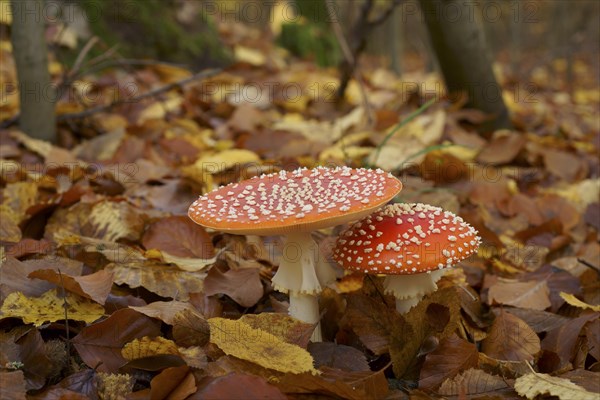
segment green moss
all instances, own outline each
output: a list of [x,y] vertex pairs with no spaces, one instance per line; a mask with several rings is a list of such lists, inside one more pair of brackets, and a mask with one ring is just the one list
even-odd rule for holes
[[341,54],[336,39],[328,26],[316,24],[303,20],[300,22],[288,23],[282,24],[282,29],[278,41],[280,45],[301,58],[312,58],[322,67],[337,65],[340,60]]
[[223,46],[220,42],[214,26],[209,19],[198,15],[198,20],[188,26],[182,25],[176,18],[176,3],[172,0],[83,0],[80,4],[88,16],[91,31],[110,46],[118,46],[119,55],[129,58],[153,59],[197,66],[217,65],[222,64],[227,60],[228,56]]
[[297,56],[304,58],[313,58],[321,67],[330,66],[339,64],[341,56],[341,52],[334,34],[330,25],[330,19],[326,5],[324,0],[296,0],[297,9],[301,16],[297,21],[282,24],[282,28],[281,33],[278,39],[278,43]]

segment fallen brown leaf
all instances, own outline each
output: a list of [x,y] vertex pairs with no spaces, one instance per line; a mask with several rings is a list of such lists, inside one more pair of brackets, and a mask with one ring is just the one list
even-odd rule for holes
[[439,346],[427,355],[420,373],[419,384],[419,388],[435,389],[447,379],[455,377],[459,373],[468,369],[476,367],[478,362],[478,354],[477,347],[473,344],[461,339],[454,335],[440,341]]
[[200,315],[192,309],[186,309],[176,313],[173,318],[171,323],[173,326],[173,338],[178,345],[186,347],[195,346],[203,346],[207,344],[210,338],[210,328],[208,322]]
[[482,352],[495,359],[511,361],[532,361],[541,349],[540,344],[540,339],[536,334],[524,321],[513,315],[505,312],[501,312],[494,321],[487,336],[482,342]]
[[102,305],[104,305],[113,283],[113,274],[104,270],[98,271],[89,275],[81,276],[71,276],[52,269],[45,269],[41,270],[37,270],[29,274],[28,277],[44,280],[50,282],[71,292],[79,295],[83,297],[91,299]]
[[497,395],[502,395],[502,391],[511,388],[502,377],[489,374],[479,369],[471,368],[451,378],[445,380],[438,390],[438,394],[445,396],[468,396],[470,397],[486,395],[490,396]]
[[212,379],[203,388],[187,399],[194,400],[215,400],[226,399],[271,400],[286,400],[287,398],[278,388],[268,383],[264,378],[252,375],[236,372],[220,377]]
[[566,317],[546,311],[542,311],[523,308],[519,308],[505,307],[503,310],[516,316],[528,324],[536,333],[547,332],[563,325],[569,323],[570,319]]
[[493,138],[490,143],[484,147],[477,157],[478,161],[484,164],[491,164],[496,165],[509,163],[517,156],[525,144],[526,140],[525,136],[517,132],[505,130],[495,131]]
[[19,400],[26,400],[26,389],[24,376],[23,371],[0,371],[0,382],[2,382],[2,385],[0,385],[0,398],[4,399]]
[[27,390],[38,389],[42,388],[45,384],[47,379],[54,369],[52,360],[48,358],[46,350],[45,344],[39,331],[35,329],[32,329],[15,341],[19,346],[20,351],[19,357],[20,361],[24,364],[23,371],[25,375]]
[[224,294],[230,297],[237,303],[244,307],[252,307],[258,302],[263,295],[263,287],[260,279],[259,270],[255,268],[245,268],[223,272],[218,268],[212,268],[208,273],[204,281],[204,293],[207,295]]
[[178,313],[188,310],[193,310],[193,306],[189,303],[178,301],[169,301],[167,302],[157,301],[144,306],[130,306],[130,308],[150,317],[156,318],[170,325],[174,325],[174,322]]
[[184,400],[190,395],[196,392],[197,388],[195,382],[194,376],[190,371],[189,367],[185,366],[175,367],[165,369],[151,380],[150,400],[161,400],[165,399],[174,400]]
[[545,310],[551,306],[548,286],[545,280],[537,281],[529,281],[523,282],[515,281],[501,280],[490,287],[488,294],[488,304],[501,304],[524,308],[539,310]]
[[557,365],[554,365],[554,371],[563,367],[573,359],[575,355],[576,346],[583,327],[590,321],[598,318],[598,313],[591,313],[576,318],[563,325],[548,332],[541,343],[541,347],[544,351],[548,351],[557,355],[559,359]]
[[156,249],[174,256],[181,257],[207,259],[214,257],[214,249],[210,237],[206,232],[204,228],[196,224],[188,218],[184,216],[173,216],[161,219],[151,224],[142,237],[142,243],[146,249]]
[[371,351],[377,355],[383,354],[389,351],[390,337],[390,333],[394,330],[402,331],[404,329],[410,329],[404,320],[400,315],[380,301],[368,297],[361,294],[350,294],[347,298],[348,305],[343,324],[348,324],[351,328],[358,336],[363,344]]
[[325,366],[345,371],[370,371],[370,367],[364,354],[360,351],[352,347],[328,342],[319,342],[315,343],[310,343],[308,349],[315,361],[315,366],[318,368]]
[[126,284],[132,288],[144,287],[144,288],[163,297],[175,299],[181,301],[185,301],[189,299],[191,293],[202,292],[205,273],[198,273],[183,271],[177,267],[163,264],[158,262],[147,260],[142,262],[135,260],[131,262],[126,261],[118,263],[112,263],[106,266],[105,270],[110,271],[114,273],[114,282],[117,284]]
[[115,312],[107,319],[84,328],[72,341],[83,361],[91,368],[95,368],[101,372],[116,372],[126,361],[121,354],[121,350],[124,345],[132,340],[146,336],[160,336],[160,331],[156,323],[149,318],[131,309],[122,309]]
[[50,267],[54,270],[60,270],[64,273],[73,276],[80,275],[82,270],[82,263],[74,260],[58,257],[50,259],[31,260],[21,261],[9,256],[0,263],[0,282],[1,294],[0,298],[3,300],[8,295],[13,292],[21,292],[28,296],[39,296],[56,286],[48,282],[29,278],[29,274],[37,270]]

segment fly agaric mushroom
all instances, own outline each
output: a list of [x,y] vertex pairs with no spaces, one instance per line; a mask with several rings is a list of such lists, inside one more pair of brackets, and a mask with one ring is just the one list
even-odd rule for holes
[[357,222],[339,236],[333,251],[333,257],[343,268],[367,273],[387,275],[384,281],[385,294],[392,294],[396,299],[396,309],[401,313],[405,313],[426,295],[438,289],[436,283],[446,270],[475,252],[480,243],[477,231],[453,213],[425,204],[409,204],[397,203],[389,205]]
[[330,227],[363,218],[392,199],[402,188],[401,182],[391,175],[381,170],[353,169],[346,167],[326,168],[320,167],[313,169],[300,169],[290,172],[283,171],[250,179],[222,187],[202,196],[189,207],[188,215],[194,222],[214,230],[243,235],[286,235],[282,260],[272,282],[275,289],[290,295],[290,315],[302,321],[317,325],[312,337],[313,341],[321,341],[317,295],[323,287],[335,279],[335,272],[321,257],[317,245],[311,237],[311,232],[323,228]]

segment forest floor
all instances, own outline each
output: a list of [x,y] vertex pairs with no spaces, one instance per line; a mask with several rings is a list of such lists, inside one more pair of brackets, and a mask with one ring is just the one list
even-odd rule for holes
[[[574,59],[574,81],[566,81],[566,60],[557,59],[524,77],[511,76],[504,64],[496,68],[515,129],[480,135],[475,131],[487,116],[444,99],[439,76],[416,69],[399,77],[386,68],[368,65],[361,67],[362,84],[352,81],[341,106],[333,101],[338,82],[336,71],[295,59],[270,44],[258,44],[249,31],[235,28],[228,32],[236,63],[203,79],[180,67],[158,63],[141,66],[121,66],[78,76],[57,104],[60,147],[28,137],[13,126],[0,131],[0,242],[1,274],[0,393],[7,398],[65,398],[113,398],[120,393],[132,398],[312,398],[308,394],[351,399],[512,398],[549,394],[566,399],[596,399],[600,390],[600,204],[599,119],[600,89],[593,70],[584,60]],[[478,230],[483,242],[477,253],[443,276],[438,290],[404,316],[395,312],[393,297],[382,295],[381,278],[339,274],[338,280],[321,294],[323,343],[308,343],[313,327],[287,317],[287,296],[274,291],[270,281],[281,259],[281,238],[234,235],[205,230],[188,219],[187,208],[201,194],[222,185],[264,173],[321,165],[381,168],[396,175],[405,187],[394,201],[428,203],[456,213]],[[9,43],[1,43],[3,85],[16,80]],[[339,227],[315,234],[323,255],[329,258]],[[18,113],[18,94],[6,92],[0,108],[5,121]],[[57,81],[67,70],[54,60],[50,67]],[[432,99],[427,108],[406,122],[409,115]]]

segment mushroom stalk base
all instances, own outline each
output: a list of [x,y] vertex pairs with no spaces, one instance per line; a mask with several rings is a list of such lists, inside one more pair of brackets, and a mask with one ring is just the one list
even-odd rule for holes
[[413,275],[390,275],[385,278],[384,285],[385,293],[393,295],[396,299],[396,308],[398,312],[402,314],[406,313],[413,307],[426,295],[434,292],[437,288],[436,282],[443,276],[446,270],[438,270],[428,273],[424,273]]
[[281,292],[289,293],[290,301],[289,314],[293,317],[307,323],[317,324],[311,339],[315,342],[322,341],[319,319],[319,312],[317,296],[325,286],[335,279],[335,272],[322,258],[318,246],[307,231],[287,235],[286,242],[283,249],[283,256],[276,274],[272,279],[272,283],[275,289]]
[[322,337],[319,319],[320,320],[318,300],[316,296],[312,295],[290,293],[290,299],[289,314],[293,317],[304,322],[313,324],[317,324],[310,339],[314,342],[322,342]]

